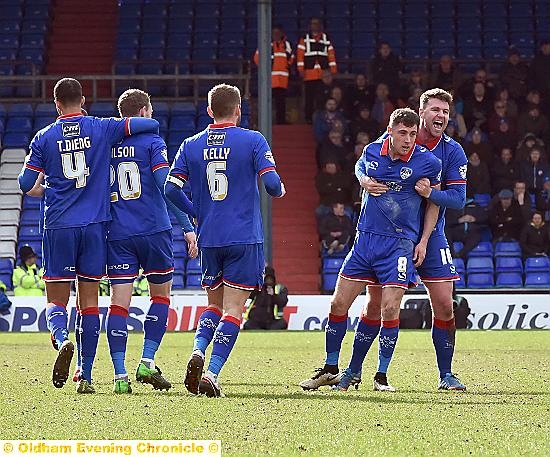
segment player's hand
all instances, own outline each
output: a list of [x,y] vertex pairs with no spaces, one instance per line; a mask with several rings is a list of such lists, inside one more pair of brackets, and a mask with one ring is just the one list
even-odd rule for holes
[[188,245],[188,253],[190,258],[194,259],[197,257],[198,253],[198,247],[197,242],[196,235],[194,231],[190,232],[184,233],[184,237]]
[[286,190],[283,182],[281,182],[281,191],[282,191],[281,195],[276,198],[281,198],[285,196],[286,192]]
[[379,196],[390,189],[385,184],[379,183],[373,178],[366,176],[362,176],[359,182],[361,186],[366,190],[369,195],[375,196]]
[[422,241],[415,247],[413,256],[414,266],[418,268],[423,262],[426,256],[427,242],[422,242]]
[[421,197],[429,198],[430,195],[432,190],[429,179],[425,178],[421,178],[421,179],[417,181],[415,185],[415,189],[419,195],[423,196]]

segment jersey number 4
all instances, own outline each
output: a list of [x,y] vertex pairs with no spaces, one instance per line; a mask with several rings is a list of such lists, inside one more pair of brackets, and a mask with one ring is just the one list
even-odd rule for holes
[[110,171],[110,183],[112,187],[117,177],[119,192],[111,192],[110,202],[117,202],[119,193],[123,200],[130,200],[139,198],[141,195],[141,185],[140,174],[138,166],[135,162],[122,162],[118,164],[116,172],[114,167],[111,164]]
[[208,163],[206,170],[207,177],[210,194],[213,201],[220,201],[226,198],[228,191],[228,177],[219,171],[226,171],[226,161],[214,161]]
[[86,186],[87,177],[89,174],[89,169],[86,164],[86,159],[84,151],[73,151],[73,152],[61,154],[61,159],[63,172],[66,178],[76,180],[75,184],[76,188],[81,188]]

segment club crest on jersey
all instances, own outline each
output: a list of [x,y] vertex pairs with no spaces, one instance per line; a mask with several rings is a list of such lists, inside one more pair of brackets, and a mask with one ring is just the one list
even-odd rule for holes
[[407,167],[402,167],[400,171],[400,178],[404,180],[408,178],[412,175],[412,169]]
[[459,169],[460,176],[464,179],[466,179],[467,173],[467,164],[460,166]]
[[225,140],[226,132],[222,132],[210,131],[208,133],[207,141],[207,145],[210,146],[219,146],[223,145]]
[[166,148],[165,148],[161,150],[161,154],[163,158],[167,161],[168,161],[168,156],[167,154],[168,152]]
[[266,151],[264,155],[267,160],[274,164],[275,164],[275,161],[273,155],[271,151]]
[[80,136],[80,126],[78,122],[66,122],[62,124],[62,133],[63,137],[68,138]]

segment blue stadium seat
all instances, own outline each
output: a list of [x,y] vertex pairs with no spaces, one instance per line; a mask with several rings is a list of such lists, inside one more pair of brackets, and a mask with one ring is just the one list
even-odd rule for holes
[[174,274],[173,277],[172,288],[176,290],[180,290],[185,288],[184,280],[184,276],[180,274]]
[[520,244],[515,241],[511,241],[507,242],[496,242],[495,249],[494,253],[495,257],[510,256],[514,256],[521,257],[522,253]]
[[465,268],[464,260],[461,258],[455,258],[454,260],[453,258],[453,263],[456,269],[456,272],[461,276],[465,273],[466,269]]
[[481,241],[474,249],[472,249],[468,255],[470,257],[488,257],[493,255],[493,251],[492,244],[489,242],[485,241]]
[[537,257],[530,257],[525,260],[525,273],[546,272],[550,272],[550,260],[548,257],[541,256]]
[[125,1],[124,7],[120,7],[119,10],[119,17],[122,18],[133,18],[133,19],[137,18],[141,18],[141,4],[129,4]]
[[21,226],[19,232],[19,242],[35,241],[39,241],[42,239],[42,235],[39,231],[39,228],[37,224],[36,226]]
[[185,272],[185,264],[186,260],[187,259],[178,257],[174,259],[174,272],[184,274]]
[[344,259],[340,257],[340,258],[331,257],[327,257],[323,259],[323,264],[322,269],[323,273],[338,273],[342,265]]
[[17,22],[7,20],[3,16],[0,22],[0,34],[15,34],[19,33],[20,29],[20,24],[17,20]]
[[196,126],[195,114],[194,114],[172,116],[170,123],[170,131],[177,131],[194,130]]
[[171,16],[169,22],[169,33],[187,33],[191,34],[194,30],[193,17],[185,18],[175,17]]
[[455,253],[461,251],[464,245],[463,243],[459,241],[455,241],[454,243],[453,241],[453,249]]
[[467,272],[469,276],[472,273],[493,273],[494,269],[493,261],[492,257],[476,257],[472,258],[469,258],[467,262]]
[[146,61],[160,61],[164,60],[164,48],[142,48],[140,51],[140,59]]
[[6,131],[17,133],[30,133],[32,129],[32,117],[9,117],[7,121],[6,127]]
[[36,117],[34,121],[32,132],[36,132],[47,126],[55,121],[55,116],[54,118],[40,117]]
[[459,279],[455,281],[455,286],[458,288],[466,288],[465,275],[461,274]]
[[495,268],[497,272],[518,273],[523,273],[523,263],[521,257],[496,257],[496,264]]
[[32,117],[34,113],[32,105],[29,103],[16,103],[11,105],[8,111],[8,116],[19,117]]
[[186,267],[186,272],[187,274],[200,273],[201,271],[200,258],[196,257],[198,258],[192,259],[188,259]]
[[0,36],[0,48],[11,49],[17,49],[19,46],[19,40],[18,36],[15,36],[3,34],[1,35]]
[[197,108],[195,106],[192,102],[176,102],[172,105],[171,112],[172,116],[183,115],[191,115],[195,116],[197,112]]
[[492,273],[472,273],[468,275],[467,280],[467,284],[468,288],[490,288],[494,286],[494,279]]
[[136,60],[137,58],[138,52],[137,54],[137,49],[133,47],[129,48],[120,47],[116,49],[115,54],[115,60],[119,61]]
[[20,218],[20,225],[38,225],[38,224],[40,220],[40,211],[38,210],[24,210],[26,211],[22,211]]
[[497,287],[501,287],[514,288],[523,286],[523,279],[521,273],[513,272],[504,272],[497,274],[496,285]]
[[484,32],[501,32],[508,29],[506,15],[486,14],[488,15],[484,15],[483,20],[484,24],[483,27]]
[[168,35],[167,46],[169,48],[182,48],[189,51],[192,44],[192,33],[182,33],[178,31],[178,33],[171,33]]
[[202,278],[201,274],[187,274],[186,279],[186,288],[191,289],[198,289],[202,288]]
[[184,18],[192,19],[194,14],[193,8],[190,8],[188,2],[179,2],[173,3],[170,7],[170,15],[169,13],[170,18],[176,18],[179,22]]
[[89,114],[93,116],[102,117],[110,117],[116,115],[116,108],[112,103],[108,102],[95,102],[90,106],[89,110]]
[[525,279],[525,287],[532,288],[541,288],[546,289],[550,288],[550,273],[538,272],[533,273],[527,273]]
[[153,20],[154,18],[158,18],[167,17],[168,12],[166,7],[158,4],[160,2],[152,2],[150,3],[145,3],[142,8],[142,16],[148,20]]
[[2,143],[3,143],[3,147],[8,148],[28,148],[30,140],[29,134],[24,133],[6,133],[3,138]]
[[14,265],[13,259],[9,258],[0,258],[0,272],[5,273],[10,273],[13,271]]
[[40,103],[36,105],[35,112],[35,117],[46,117],[55,119],[58,115],[54,104],[52,103]]
[[25,210],[31,209],[34,210],[39,210],[40,206],[41,200],[40,198],[30,197],[25,195],[23,199],[23,204],[22,209]]
[[489,194],[474,194],[474,202],[478,205],[484,207],[489,206],[491,199],[491,195]]
[[323,273],[322,276],[322,289],[323,291],[330,292],[334,291],[338,275],[337,273]]
[[25,11],[25,19],[30,20],[38,20],[46,18],[50,16],[49,8],[49,4],[37,4],[33,5],[27,3]]
[[38,48],[41,50],[43,49],[45,42],[43,34],[22,34],[21,45],[22,48]]
[[2,281],[6,286],[8,290],[12,290],[13,289],[12,282],[12,273],[4,272],[0,272],[0,281]]
[[151,20],[146,19],[143,23],[141,29],[142,33],[147,33],[147,34],[151,33],[164,34],[167,28],[167,24],[163,18],[159,19]]
[[161,49],[165,47],[165,40],[164,35],[153,33],[148,33],[146,34],[142,34],[140,42],[141,44],[141,48],[150,48]]
[[120,48],[136,48],[139,44],[139,40],[138,36],[134,33],[119,33],[117,36],[117,47]]
[[174,243],[174,257],[181,257],[186,258],[187,256],[187,244],[185,241],[181,241],[175,240]]

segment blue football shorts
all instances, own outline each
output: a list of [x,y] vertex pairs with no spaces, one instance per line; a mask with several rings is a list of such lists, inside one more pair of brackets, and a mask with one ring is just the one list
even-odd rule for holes
[[417,270],[420,277],[423,282],[435,282],[454,281],[460,279],[456,271],[448,243],[444,233],[434,232],[429,239],[426,252],[426,256],[422,264]]

